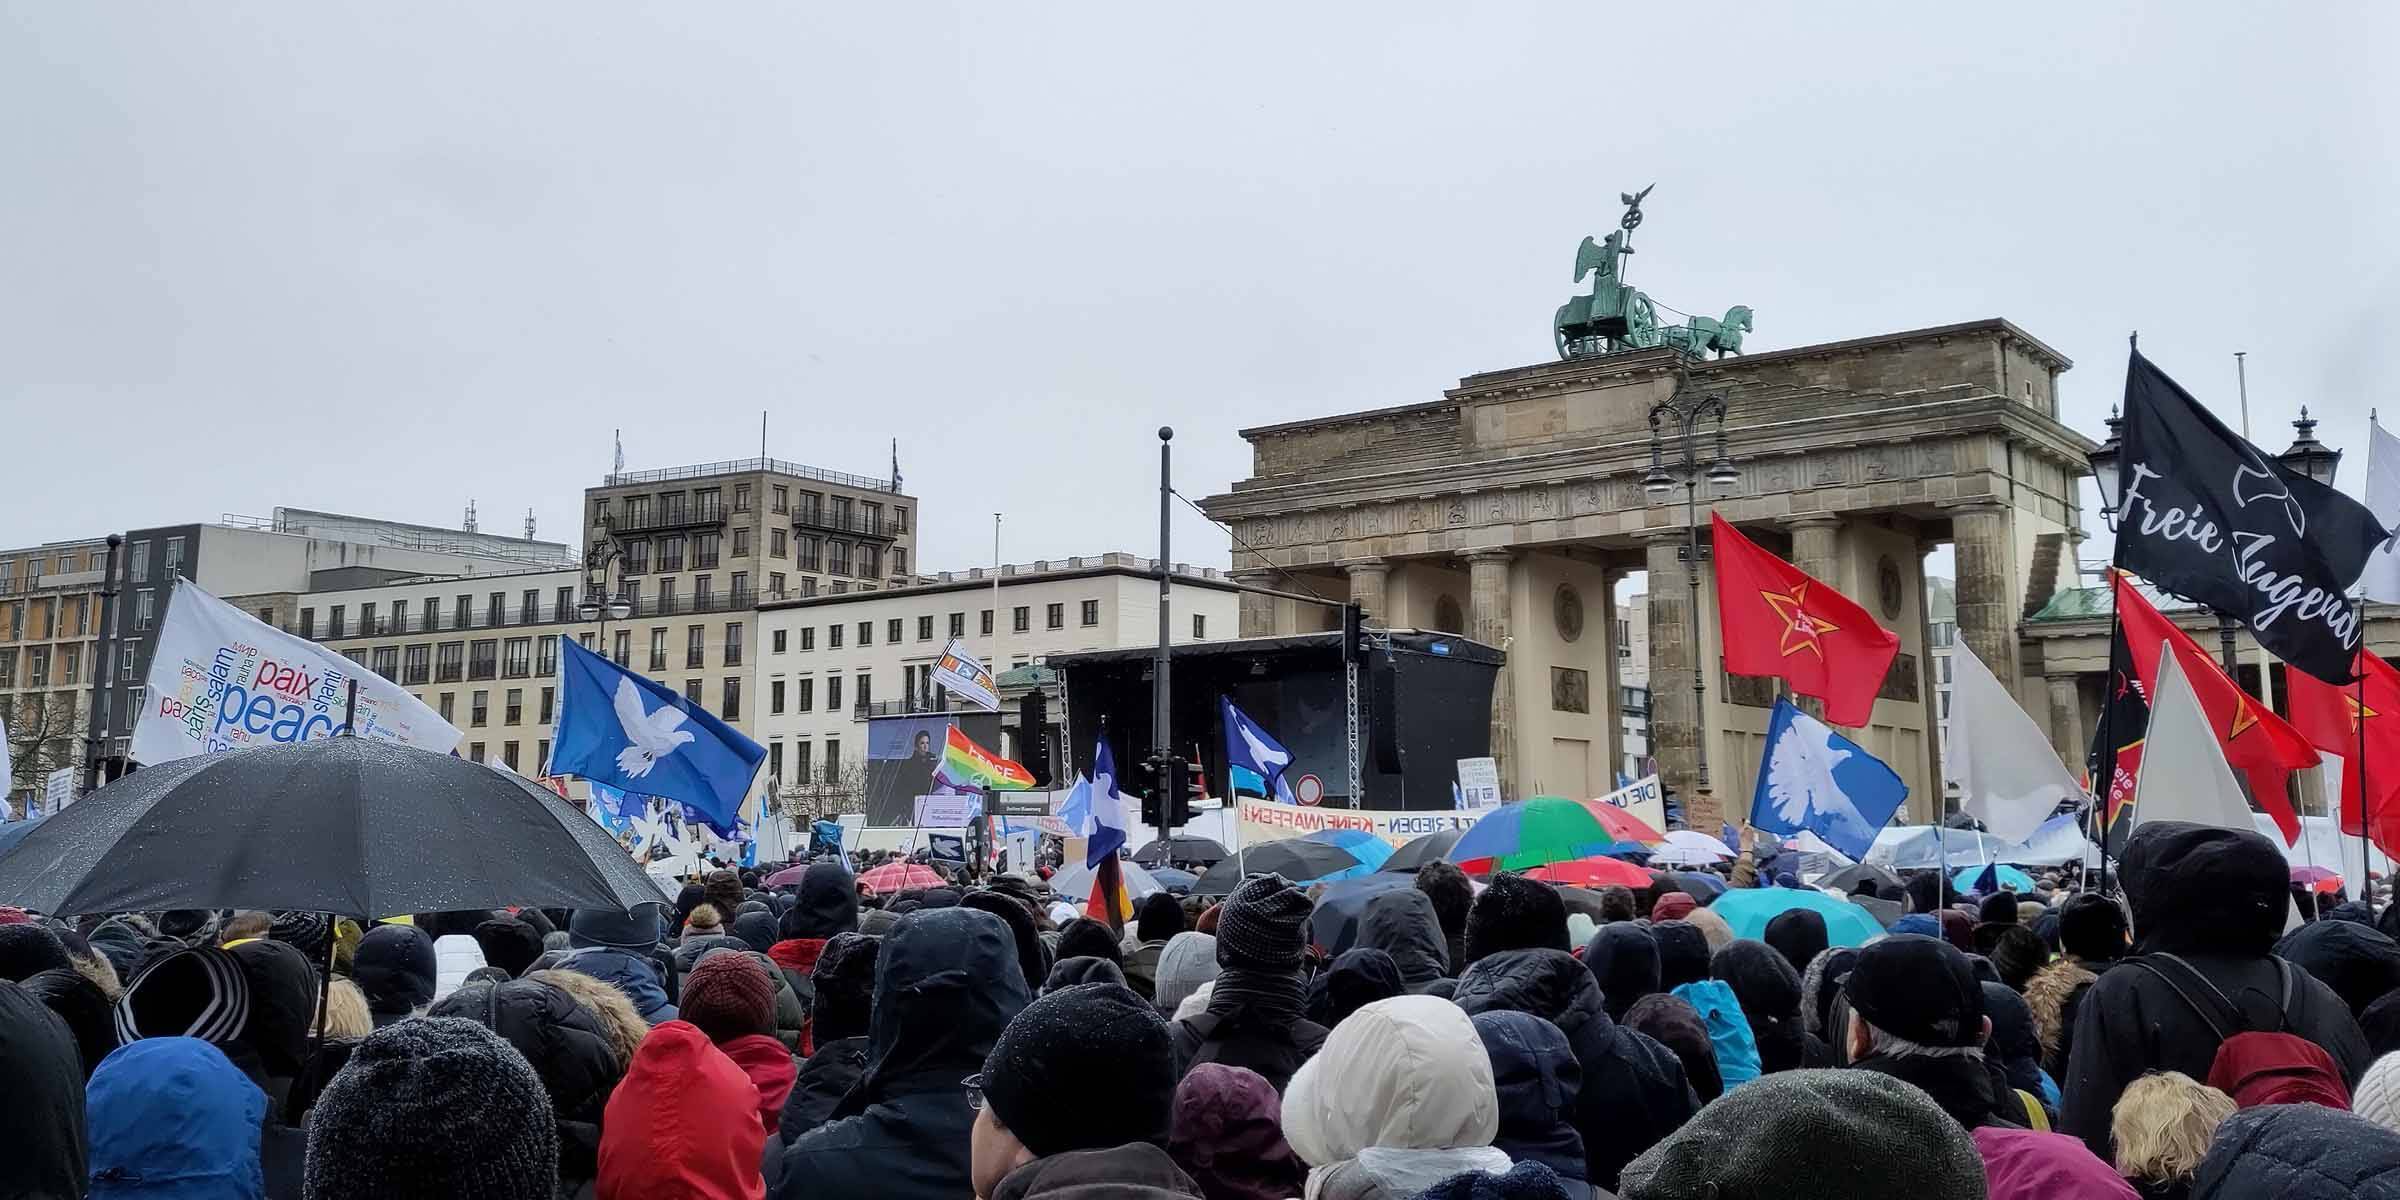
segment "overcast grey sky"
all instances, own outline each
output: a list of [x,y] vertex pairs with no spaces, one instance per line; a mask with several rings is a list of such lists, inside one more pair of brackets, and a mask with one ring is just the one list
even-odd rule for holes
[[[1155,547],[1155,426],[1176,425],[1179,485],[1195,498],[1247,473],[1240,426],[1434,398],[1464,373],[1544,360],[1578,239],[1614,222],[1618,192],[1653,182],[1637,282],[1679,309],[1756,308],[1758,349],[2006,315],[2073,358],[2066,414],[2090,433],[2121,386],[2125,331],[2197,393],[2233,411],[2231,350],[2250,350],[2254,420],[2273,449],[2301,402],[2327,414],[2327,440],[2362,448],[2367,408],[2395,392],[2400,11],[2390,4],[1892,5],[1479,5],[263,4],[116,5],[0,0],[0,476],[0,546],[292,505],[450,524],[474,497],[487,529],[514,530],[530,505],[546,537],[573,541],[577,493],[607,467],[612,427],[635,469],[755,454],[763,408],[774,456],[881,474],[895,435],[910,489],[923,498],[925,568],[986,562],[992,510],[1008,512],[1008,558]],[[1225,538],[1182,513],[1177,558],[1223,564]]]

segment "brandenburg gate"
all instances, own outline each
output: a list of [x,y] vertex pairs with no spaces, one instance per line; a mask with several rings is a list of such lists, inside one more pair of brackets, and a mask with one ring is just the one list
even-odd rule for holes
[[[1651,745],[1666,786],[1698,829],[1747,812],[1775,683],[1723,671],[1706,550],[1708,510],[1862,604],[1903,641],[1867,728],[1850,734],[1908,781],[1910,819],[1932,819],[1942,793],[1924,581],[1924,558],[1944,542],[1954,546],[1958,636],[2038,715],[2053,708],[2020,656],[2020,622],[2074,580],[2080,481],[2091,442],[2057,420],[2062,356],[2007,320],[1993,319],[1743,354],[1750,309],[1665,327],[1648,297],[1621,282],[1640,199],[1631,195],[1619,231],[1582,247],[1575,275],[1594,284],[1556,312],[1557,361],[1470,374],[1436,399],[1246,429],[1253,473],[1202,506],[1234,530],[1233,575],[1262,586],[1358,600],[1374,625],[1461,633],[1506,652],[1492,702],[1492,746],[1508,797],[1605,793],[1621,760],[1619,581],[1647,571]],[[1719,398],[1731,487],[1698,486],[1699,588],[1687,586],[1685,489],[1651,492],[1653,406]],[[1335,609],[1247,594],[1240,613],[1243,637],[1333,629]],[[1683,453],[1670,422],[1669,465]],[[1702,459],[1716,453],[1711,425]]]

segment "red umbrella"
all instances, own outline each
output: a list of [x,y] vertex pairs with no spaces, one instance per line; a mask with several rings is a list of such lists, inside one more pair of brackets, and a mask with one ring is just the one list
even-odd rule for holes
[[859,882],[880,894],[888,894],[918,888],[931,888],[945,886],[946,882],[937,872],[924,865],[895,861],[867,871],[858,876]]
[[1618,859],[1599,857],[1556,862],[1522,871],[1526,877],[1556,883],[1595,888],[1614,885],[1637,889],[1650,887],[1653,877],[1649,871]]

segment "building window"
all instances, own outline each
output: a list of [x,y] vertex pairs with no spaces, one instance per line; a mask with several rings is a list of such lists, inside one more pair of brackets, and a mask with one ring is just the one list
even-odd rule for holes
[[724,512],[721,489],[717,488],[695,489],[694,495],[696,512],[700,519],[713,521],[721,519]]
[[1030,606],[1015,606],[1012,610],[1012,632],[1022,633],[1030,631]]
[[405,685],[421,685],[429,682],[431,656],[429,647],[422,644],[406,646],[403,656],[403,671],[399,681]]
[[1092,599],[1081,600],[1080,609],[1080,622],[1082,626],[1087,627],[1096,626],[1099,622],[1099,601]]
[[479,763],[484,761],[487,747],[486,742],[476,741],[469,744],[470,760]]
[[787,585],[787,576],[781,572],[770,572],[768,576],[768,594],[775,598],[781,598],[785,593]]
[[623,573],[629,576],[647,574],[649,570],[650,547],[648,539],[630,539],[624,546],[623,565]]
[[711,532],[699,534],[695,542],[695,569],[712,569],[719,566],[721,535]]
[[752,601],[751,592],[750,573],[743,571],[736,571],[731,574],[731,602],[737,607],[747,607]]
[[184,564],[185,538],[181,536],[165,538],[164,550],[163,574],[170,578],[180,575]]
[[707,612],[713,605],[713,576],[702,574],[694,577],[693,605],[692,612]]
[[557,621],[567,621],[575,615],[574,590],[572,585],[559,587],[554,598],[552,618]]
[[455,717],[455,693],[444,692],[439,695],[437,708],[440,716],[445,722],[454,723]]
[[855,677],[854,685],[855,703],[858,709],[863,712],[871,709],[872,699],[872,675],[863,672]]
[[135,648],[131,645],[124,645],[121,652],[119,672],[121,677],[129,677],[133,674],[135,659]]
[[655,615],[672,615],[678,611],[677,596],[677,581],[670,579],[659,579],[657,583],[657,596],[653,611]]
[[728,622],[725,627],[724,642],[724,665],[729,667],[741,665],[743,661],[744,639],[744,625],[740,622]]
[[826,680],[826,711],[839,713],[842,705],[842,676],[829,676]]
[[679,534],[665,536],[660,539],[659,569],[666,572],[676,572],[684,569],[685,549],[685,537]]
[[472,626],[472,597],[468,595],[459,595],[454,597],[453,610],[453,627],[457,629],[466,629]]
[[886,624],[886,644],[896,644],[902,641],[903,629],[903,620],[899,618],[890,618]]
[[1045,608],[1045,628],[1051,630],[1057,630],[1064,628],[1064,606],[1061,602],[1047,604]]
[[558,635],[543,635],[537,639],[536,673],[547,676],[556,675],[558,668]]
[[863,648],[873,644],[873,621],[857,621],[857,645]]
[[492,592],[487,595],[486,610],[486,626],[499,626],[506,623],[506,597],[504,592]]
[[839,739],[829,737],[824,744],[824,778],[827,783],[838,783],[840,768],[841,746]]
[[795,742],[793,748],[793,778],[798,781],[805,782],[811,781],[811,760],[812,742],[804,739]]
[[781,559],[788,557],[787,533],[779,527],[769,530],[769,555],[774,558]]
[[472,727],[484,727],[488,720],[488,690],[474,690],[470,697],[470,722]]
[[372,651],[373,664],[372,668],[377,675],[395,682],[399,679],[400,647],[379,647]]
[[820,542],[818,538],[812,535],[796,535],[796,566],[803,571],[816,572],[821,570]]
[[769,715],[781,715],[785,712],[787,684],[780,679],[770,680],[769,691]]
[[519,688],[507,689],[504,701],[505,723],[512,726],[521,724],[523,719],[523,689]]
[[948,615],[947,629],[949,638],[960,638],[964,636],[965,624],[963,612],[953,612]]
[[753,485],[745,484],[736,484],[734,491],[733,511],[737,513],[746,513],[752,510]]
[[[128,583],[146,583],[149,578],[149,543],[145,541],[135,541],[131,543],[128,558]],[[29,577],[39,578],[39,560],[35,559],[29,566]]]
[[981,636],[988,637],[992,636],[994,631],[994,611],[987,609],[980,612],[979,632]]
[[928,614],[917,617],[916,634],[916,641],[930,641],[933,635],[934,623],[934,618]]
[[537,757],[534,765],[536,769],[546,776],[550,773],[548,767],[550,757],[551,743],[549,739],[545,738],[537,740]]
[[465,646],[463,642],[442,643],[436,647],[436,667],[435,678],[437,682],[456,682],[464,678]]
[[827,543],[827,569],[829,573],[847,576],[850,572],[850,550],[848,542],[832,540]]
[[789,488],[784,485],[771,485],[770,492],[770,500],[773,513],[782,514],[789,512]]
[[906,576],[908,572],[908,552],[906,548],[897,546],[891,549],[891,573],[895,576]]
[[391,618],[390,633],[404,633],[409,632],[407,627],[409,602],[405,599],[396,599],[391,602]]
[[327,636],[331,638],[340,638],[347,635],[345,605],[332,605],[329,611]]
[[296,632],[300,637],[313,639],[315,635],[315,610],[310,607],[303,607],[300,611]]
[[784,747],[780,739],[771,741],[767,745],[767,774],[771,786],[779,786],[783,778],[784,760]]
[[49,686],[50,648],[37,646],[28,650],[28,662],[29,686],[37,688]]
[[648,670],[658,672],[666,669],[668,650],[667,644],[668,632],[664,627],[654,627],[650,634]]
[[531,662],[532,638],[512,638],[507,640],[504,647],[503,674],[510,678],[523,678],[531,674],[532,667]]
[[815,636],[816,630],[814,626],[804,626],[799,629],[799,650],[803,652],[812,651],[815,647]]
[[746,558],[750,556],[750,539],[751,531],[746,527],[736,527],[732,534],[732,544],[731,551],[734,558]]
[[551,686],[546,686],[541,689],[538,723],[546,725],[554,721],[556,688]]
[[629,665],[631,653],[631,630],[619,630],[614,633],[613,661],[621,668]]
[[687,644],[685,657],[687,669],[697,669],[704,666],[705,635],[705,625],[692,625],[687,627]]
[[0,649],[0,688],[11,688],[15,686],[16,666],[19,651],[15,648]]
[[135,629],[140,630],[147,630],[153,625],[155,596],[153,590],[143,589],[137,593],[135,608]]
[[723,679],[723,705],[719,715],[724,719],[730,721],[740,719],[741,693],[741,679],[737,676],[731,676]]
[[1203,640],[1206,636],[1206,615],[1194,613],[1192,617],[1192,636],[1194,640]]
[[503,762],[512,771],[519,769],[519,742],[512,740],[503,743]]
[[812,711],[814,707],[814,678],[804,677],[794,680],[794,711],[803,713]]
[[803,575],[799,581],[799,594],[803,597],[814,597],[818,591],[818,579],[812,575]]
[[861,545],[858,549],[858,577],[870,579],[879,577],[881,573],[881,552],[879,548],[871,545]]
[[698,706],[702,704],[702,680],[695,678],[685,680],[683,691],[684,698],[692,704]]
[[487,680],[496,676],[498,643],[496,639],[483,639],[470,642],[468,662],[468,678],[476,680]]

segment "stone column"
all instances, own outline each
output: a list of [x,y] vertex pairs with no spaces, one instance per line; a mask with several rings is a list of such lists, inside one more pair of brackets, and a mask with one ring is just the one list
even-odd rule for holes
[[[1831,514],[1815,514],[1796,518],[1787,523],[1792,533],[1795,565],[1826,587],[1841,591],[1839,579],[1838,534],[1842,524],[1841,518]],[[1796,706],[1813,717],[1822,719],[1824,714],[1823,702],[1813,697],[1793,696]]]
[[2017,614],[2011,602],[2011,550],[2007,507],[1995,500],[1966,504],[1953,510],[1953,540],[1956,568],[1956,600],[1958,635],[2013,696],[2017,682]]
[[2085,744],[2082,729],[2079,680],[2075,674],[2046,675],[2050,715],[2050,732],[2054,748],[2070,769],[2080,770],[2084,760]]
[[[1275,615],[1277,601],[1272,597],[1249,592],[1239,593],[1238,610],[1238,632],[1240,637],[1247,638],[1271,636],[1275,634]],[[1246,571],[1228,573],[1235,582],[1256,586],[1274,587],[1277,576],[1269,572]]]
[[[1506,652],[1511,638],[1511,603],[1510,574],[1514,553],[1504,549],[1471,553],[1465,557],[1470,569],[1471,610],[1469,620],[1471,638]],[[1491,752],[1496,761],[1502,794],[1510,800],[1524,799],[1514,789],[1514,655],[1509,653],[1495,679],[1490,722]]]
[[1690,824],[1697,790],[1700,711],[1690,683],[1697,646],[1693,598],[1681,552],[1685,545],[1685,533],[1678,531],[1654,538],[1647,544],[1650,714],[1650,752],[1657,761],[1663,787],[1676,795]]
[[1607,767],[1605,781],[1599,790],[1603,793],[1614,790],[1616,774],[1622,770],[1625,756],[1621,674],[1620,669],[1622,648],[1618,630],[1619,611],[1615,597],[1615,590],[1623,571],[1611,567],[1602,573],[1600,628],[1604,631],[1604,665],[1602,685],[1605,695],[1601,710],[1606,726]]
[[1361,605],[1368,623],[1388,627],[1388,581],[1390,570],[1389,562],[1379,559],[1369,559],[1346,564],[1349,583],[1349,599]]

